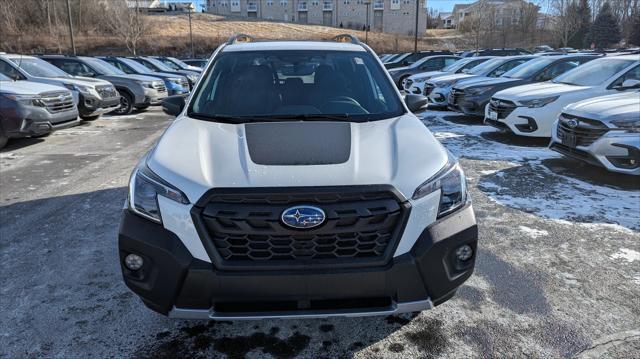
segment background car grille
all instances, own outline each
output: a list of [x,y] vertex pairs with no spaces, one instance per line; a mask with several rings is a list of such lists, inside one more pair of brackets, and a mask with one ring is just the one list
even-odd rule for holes
[[427,96],[432,92],[435,87],[433,84],[426,83],[424,87],[424,95]]
[[96,85],[96,90],[100,96],[104,99],[119,97],[119,95],[117,91],[114,86],[108,85],[98,85],[97,87]]
[[[563,140],[565,136],[570,135],[575,136],[575,146],[588,146],[592,144],[610,130],[605,124],[599,121],[566,114],[560,114],[557,130],[557,135],[560,140]],[[572,127],[570,124],[571,122],[577,125]]]
[[[385,264],[390,258],[400,236],[410,205],[401,201],[393,192],[385,187],[382,191],[377,185],[375,190],[353,187],[337,190],[326,190],[315,188],[294,189],[283,194],[265,192],[248,194],[240,192],[211,195],[201,208],[194,207],[194,220],[199,228],[199,232],[210,253],[212,249],[217,265],[229,269],[279,269],[314,266],[347,267],[376,263]],[[321,208],[327,216],[325,223],[318,227],[304,230],[289,228],[280,221],[281,213],[294,205],[309,205]]]
[[153,84],[153,88],[159,92],[167,92],[167,90],[165,84],[161,82],[158,82]]
[[496,112],[498,115],[498,119],[504,119],[509,116],[510,113],[514,111],[517,106],[514,102],[506,100],[500,100],[492,98],[489,104],[489,110]]
[[72,94],[69,92],[58,92],[54,93],[47,93],[41,95],[41,100],[45,105],[48,111],[52,113],[57,113],[70,110],[74,108],[75,106],[74,100]]
[[458,104],[459,100],[464,96],[464,91],[460,89],[453,88],[451,91],[451,99],[450,104],[454,105]]

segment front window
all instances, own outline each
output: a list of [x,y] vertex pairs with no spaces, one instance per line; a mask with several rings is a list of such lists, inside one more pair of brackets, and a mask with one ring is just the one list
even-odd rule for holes
[[469,70],[468,73],[474,75],[481,75],[488,72],[504,63],[505,60],[501,58],[496,58],[489,60]]
[[159,58],[158,60],[162,62],[165,66],[174,70],[180,70],[180,67],[176,64],[170,60],[166,58]]
[[553,82],[579,86],[597,86],[602,84],[616,74],[634,63],[634,60],[610,59],[598,59],[578,67],[559,76],[553,80]]
[[555,61],[555,59],[549,58],[538,58],[526,63],[520,65],[506,72],[503,77],[522,79],[529,78]]
[[212,65],[194,96],[189,109],[189,116],[207,120],[238,123],[263,120],[304,119],[366,121],[384,119],[402,115],[404,110],[397,93],[374,58],[368,52],[330,51],[282,50],[278,51],[254,51],[222,53]]
[[121,58],[120,61],[125,65],[134,70],[136,73],[141,74],[150,74],[154,71],[152,71],[150,69],[138,62],[127,58]]
[[47,62],[41,59],[37,58],[13,58],[11,59],[20,69],[21,67],[24,71],[32,76],[38,77],[53,78],[66,78],[70,76],[63,71]]
[[154,58],[145,58],[140,61],[141,63],[149,68],[154,71],[163,72],[171,72],[175,71],[164,64],[164,63]]
[[105,75],[112,76],[125,75],[125,73],[119,69],[108,63],[102,60],[94,58],[86,58],[85,60],[88,66],[89,66],[100,74]]

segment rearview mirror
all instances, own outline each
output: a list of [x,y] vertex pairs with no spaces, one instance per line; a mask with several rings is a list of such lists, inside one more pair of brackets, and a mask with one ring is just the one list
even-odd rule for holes
[[618,87],[621,89],[631,89],[640,88],[640,80],[634,79],[627,79]]
[[405,97],[405,102],[408,108],[411,112],[415,112],[418,111],[428,104],[428,98],[422,95],[412,94],[407,94]]
[[174,96],[170,96],[163,99],[161,104],[163,112],[169,115],[174,116],[178,116],[183,110],[185,106],[185,99],[181,96],[178,95]]

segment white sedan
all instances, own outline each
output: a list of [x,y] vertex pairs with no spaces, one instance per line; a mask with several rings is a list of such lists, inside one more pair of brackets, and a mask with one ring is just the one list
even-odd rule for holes
[[626,55],[597,59],[571,70],[549,82],[538,83],[514,87],[495,93],[485,110],[485,123],[503,130],[509,131],[521,136],[538,137],[551,137],[553,125],[565,106],[583,100],[637,88],[637,82],[628,81],[623,85],[626,80],[640,80],[640,55]]

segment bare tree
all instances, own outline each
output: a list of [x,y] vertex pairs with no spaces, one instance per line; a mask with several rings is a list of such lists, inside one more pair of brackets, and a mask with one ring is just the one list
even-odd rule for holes
[[113,33],[121,37],[125,42],[127,48],[134,57],[137,53],[138,44],[142,38],[146,35],[149,29],[149,25],[145,17],[140,12],[138,0],[135,1],[135,8],[130,8],[125,0],[113,0],[109,6],[112,13],[107,20],[108,25]]
[[495,10],[488,0],[479,0],[464,11],[470,13],[462,19],[461,18],[459,27],[461,31],[471,33],[474,47],[476,51],[479,50],[486,35],[491,32],[491,30],[495,25]]
[[580,19],[578,15],[577,6],[572,0],[553,0],[551,4],[553,13],[555,17],[554,23],[552,29],[555,41],[563,47],[566,47],[569,40],[577,31],[579,29]]

